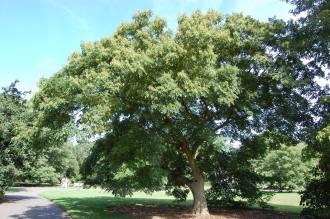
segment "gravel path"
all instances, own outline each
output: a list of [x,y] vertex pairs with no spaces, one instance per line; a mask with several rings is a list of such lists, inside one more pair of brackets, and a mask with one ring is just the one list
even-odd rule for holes
[[14,218],[19,219],[69,219],[70,217],[59,207],[47,199],[40,196],[39,193],[45,191],[50,190],[53,188],[41,187],[21,187],[19,192],[10,192],[6,193],[4,202],[0,204],[0,219],[10,219]]

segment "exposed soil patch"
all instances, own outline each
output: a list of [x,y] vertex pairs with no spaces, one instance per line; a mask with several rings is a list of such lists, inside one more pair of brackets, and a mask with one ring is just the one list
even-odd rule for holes
[[[118,213],[131,216],[137,219],[189,219],[196,218],[191,214],[192,210],[190,207],[182,206],[168,206],[146,205],[129,205],[125,206],[113,206],[109,208],[109,212]],[[213,219],[281,219],[291,218],[295,215],[293,214],[268,210],[261,210],[239,209],[210,209],[211,217]]]

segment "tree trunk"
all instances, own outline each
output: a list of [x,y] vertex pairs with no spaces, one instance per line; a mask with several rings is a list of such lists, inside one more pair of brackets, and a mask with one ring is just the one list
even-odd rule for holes
[[190,189],[193,195],[194,200],[193,203],[193,214],[195,214],[196,218],[203,219],[210,219],[210,215],[208,210],[207,203],[205,195],[204,186],[204,177],[196,161],[196,153],[197,147],[192,150],[191,151],[188,147],[188,143],[186,141],[181,144],[181,147],[183,151],[186,155],[187,156],[189,165],[191,169],[193,178],[192,182],[189,182],[186,184]]
[[200,177],[193,182],[191,183],[189,187],[192,192],[194,201],[193,202],[193,215],[194,213],[197,217],[198,218],[209,219],[210,217],[205,196],[204,185],[204,180],[202,175],[200,175]]

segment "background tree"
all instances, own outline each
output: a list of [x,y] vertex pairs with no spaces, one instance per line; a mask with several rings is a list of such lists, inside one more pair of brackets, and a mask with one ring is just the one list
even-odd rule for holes
[[53,185],[57,185],[61,176],[61,174],[57,173],[55,168],[48,164],[48,157],[44,155],[41,155],[36,153],[32,153],[32,156],[28,156],[29,160],[25,161],[25,165],[20,169],[20,173],[19,175],[15,180],[15,184],[24,185],[39,185],[44,184]]
[[[306,127],[313,123],[309,103],[306,96],[313,95],[318,86],[303,73],[304,65],[300,59],[287,53],[282,43],[277,40],[277,36],[285,33],[285,23],[278,21],[265,23],[237,14],[229,16],[221,16],[213,10],[205,14],[198,12],[178,18],[178,30],[174,33],[167,28],[164,20],[157,17],[153,19],[149,10],[134,15],[133,22],[121,25],[113,35],[94,43],[83,43],[81,52],[72,54],[68,64],[60,71],[48,80],[43,80],[40,85],[40,92],[34,96],[34,106],[38,114],[36,126],[55,134],[64,125],[76,120],[78,127],[89,127],[102,137],[97,141],[86,163],[85,173],[87,179],[119,195],[131,194],[134,190],[153,191],[165,188],[175,190],[189,187],[194,197],[194,213],[208,216],[204,187],[204,181],[216,179],[211,176],[218,170],[208,168],[207,158],[211,158],[218,153],[217,140],[219,136],[224,136],[241,142],[241,159],[248,159],[245,155],[254,153],[256,156],[265,152],[267,146],[275,147],[282,142],[295,142],[304,136]],[[36,136],[42,131],[36,130]]]
[[323,67],[329,68],[330,58],[329,59],[330,49],[330,5],[329,0],[288,0],[286,1],[294,5],[294,9],[291,12],[299,18],[289,21],[288,25],[288,29],[290,32],[290,37],[294,40],[292,44],[295,48],[306,61],[308,65],[314,69],[314,71],[322,71],[324,75],[324,69],[320,69]]
[[16,178],[20,173],[19,168],[24,165],[24,153],[22,153],[22,148],[18,147],[15,143],[14,139],[18,134],[18,128],[27,121],[28,117],[26,113],[27,110],[26,101],[24,98],[25,92],[20,92],[16,87],[17,80],[7,88],[3,88],[0,94],[0,196],[4,194],[4,190],[9,186],[12,185]]
[[77,177],[79,173],[79,169],[77,161],[69,145],[65,144],[57,147],[42,147],[36,148],[32,147],[32,140],[31,135],[34,115],[32,111],[31,105],[25,98],[26,92],[19,91],[16,87],[17,80],[8,87],[3,89],[0,95],[0,190],[1,196],[4,195],[4,190],[8,187],[14,184],[55,184],[59,183],[59,179],[65,175],[71,178]]
[[329,125],[324,128],[318,132],[317,139],[317,145],[313,145],[318,149],[312,148],[318,153],[314,156],[321,158],[315,170],[315,175],[316,177],[309,181],[308,185],[307,185],[302,197],[301,201],[303,205],[307,206],[306,214],[311,212],[309,210],[315,211],[313,210],[329,208],[323,213],[325,218],[330,215],[329,207],[330,207],[330,173],[330,127]]
[[[21,169],[21,173],[17,180],[19,182],[31,184],[48,184],[55,185],[59,183],[62,177],[67,177],[73,181],[79,178],[79,165],[77,160],[72,149],[72,143],[68,142],[54,147],[48,146],[44,146],[43,150],[39,149],[35,149],[30,146],[28,147],[30,151],[26,159],[24,167]],[[32,142],[28,140],[29,144]]]
[[263,159],[259,160],[255,163],[258,173],[266,177],[267,178],[265,186],[270,189],[281,191],[286,191],[299,190],[303,189],[306,184],[305,182],[312,178],[312,170],[315,165],[315,161],[305,160],[303,157],[303,148],[305,147],[302,143],[294,146],[287,146],[283,145],[279,148],[275,150],[270,150]]
[[91,149],[94,144],[94,142],[86,141],[81,141],[77,143],[79,144],[73,145],[72,143],[71,148],[72,152],[74,156],[77,161],[79,168],[80,169],[81,169],[86,158],[90,155]]
[[73,145],[74,144],[69,141],[68,141],[56,147],[50,147],[46,150],[45,154],[47,154],[48,160],[49,165],[53,167],[56,171],[58,173],[63,177],[67,177],[71,179],[72,180],[79,178],[79,165],[78,160],[77,160],[73,150]]
[[[329,89],[330,40],[330,4],[329,0],[316,0],[312,1],[306,0],[289,0],[295,7],[292,13],[301,17],[289,22],[288,26],[291,48],[305,61],[305,65],[308,66],[308,73],[311,75],[318,75],[323,79],[323,83],[326,82],[322,90],[318,93],[319,98],[311,96],[314,102],[314,111],[317,115],[315,125],[310,129],[308,137],[306,141],[308,144],[309,156],[319,158],[319,163],[314,172],[316,177],[309,182],[303,194],[301,203],[306,207],[305,212],[310,213],[309,208],[312,212],[316,209],[330,208],[330,169],[329,165],[330,161],[329,126],[329,108],[329,98],[330,94]],[[328,213],[322,213],[324,218],[330,217],[330,212],[328,209]]]

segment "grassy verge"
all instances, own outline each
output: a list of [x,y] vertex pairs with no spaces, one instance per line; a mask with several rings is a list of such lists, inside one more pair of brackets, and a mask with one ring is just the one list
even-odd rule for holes
[[9,188],[4,191],[6,192],[17,192],[21,191],[17,188]]
[[[105,218],[124,219],[130,219],[130,217],[125,216],[108,212],[107,209],[110,206],[137,204],[149,205],[152,204],[166,205],[173,204],[173,197],[168,196],[163,192],[157,192],[152,195],[148,195],[144,193],[135,193],[131,198],[119,198],[115,197],[109,193],[96,189],[82,190],[72,189],[70,188],[65,190],[61,189],[56,189],[52,191],[42,193],[41,195],[53,201],[60,206],[74,218],[90,218],[101,219]],[[269,204],[274,207],[274,210],[286,212],[297,213],[301,212],[301,207],[299,205],[299,195],[296,193],[278,193],[270,200]],[[192,205],[191,196],[183,205]]]

